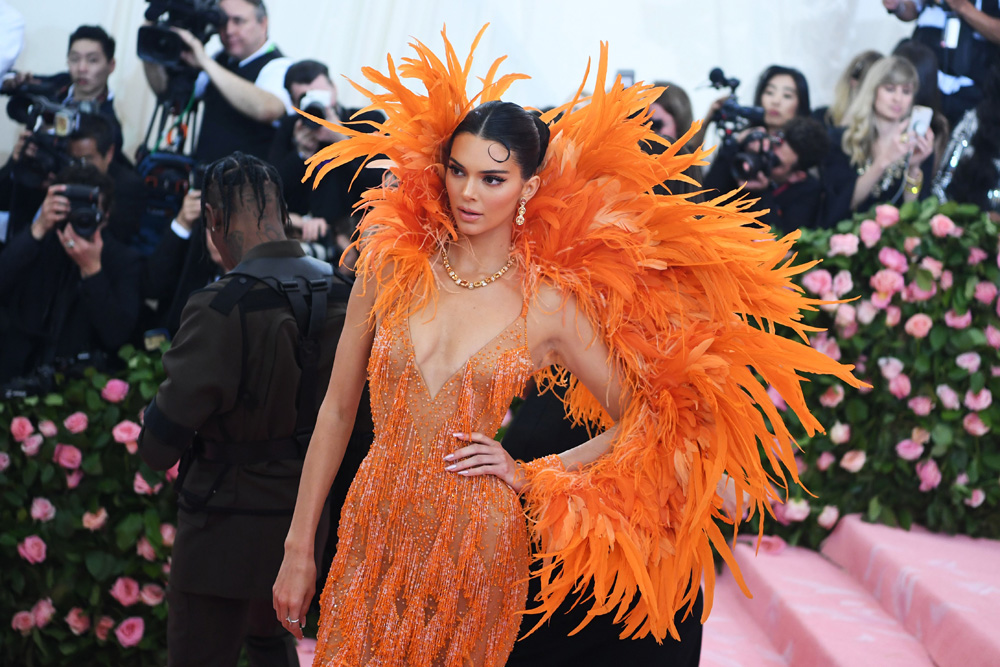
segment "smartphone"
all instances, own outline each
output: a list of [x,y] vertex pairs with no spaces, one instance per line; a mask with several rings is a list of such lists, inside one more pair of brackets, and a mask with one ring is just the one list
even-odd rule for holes
[[916,137],[923,137],[927,132],[930,126],[933,116],[933,110],[927,107],[918,105],[913,107],[911,114],[910,121],[909,132]]
[[635,77],[634,70],[630,69],[622,69],[617,71],[617,76],[621,79],[623,87],[627,88],[632,86],[635,82]]

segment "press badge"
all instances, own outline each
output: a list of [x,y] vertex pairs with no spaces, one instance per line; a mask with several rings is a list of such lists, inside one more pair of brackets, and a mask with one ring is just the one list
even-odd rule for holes
[[944,28],[942,46],[948,49],[953,49],[957,47],[959,40],[959,36],[961,25],[960,19],[956,16],[952,15],[947,18]]

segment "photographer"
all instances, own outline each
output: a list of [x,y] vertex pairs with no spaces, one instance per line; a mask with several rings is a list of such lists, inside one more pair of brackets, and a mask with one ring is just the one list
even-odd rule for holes
[[912,38],[931,48],[936,55],[939,67],[937,84],[942,95],[942,109],[952,128],[960,121],[964,112],[972,108],[983,98],[982,87],[991,65],[1000,58],[1000,4],[994,0],[883,0],[884,7],[902,21],[917,21]]
[[[195,154],[199,162],[209,162],[239,150],[262,158],[266,156],[274,136],[274,124],[291,110],[290,101],[282,86],[285,71],[291,63],[268,37],[268,16],[263,0],[220,0],[218,7],[224,16],[224,25],[219,26],[219,34],[224,50],[210,58],[202,42],[187,30],[177,27],[171,28],[184,42],[188,50],[182,54],[183,61],[190,67],[200,70],[195,86],[195,93],[204,103],[203,117]],[[144,60],[143,65],[148,82],[156,94],[162,97],[168,89],[168,74],[164,66]]]
[[[786,123],[780,134],[770,135],[760,130],[745,133],[730,155],[721,152],[706,178],[705,185],[725,193],[743,184],[751,194],[760,199],[749,209],[754,211],[769,210],[760,220],[786,233],[802,227],[815,227],[818,221],[822,194],[822,188],[818,180],[809,174],[809,170],[819,165],[829,150],[828,130],[820,122],[808,117],[797,116]],[[744,176],[742,182],[737,180],[736,174]]]
[[28,374],[40,366],[71,362],[84,354],[97,354],[90,359],[100,365],[102,356],[110,360],[130,336],[139,312],[140,259],[136,253],[105,232],[107,214],[112,206],[113,183],[93,165],[75,165],[61,172],[51,187],[34,222],[14,237],[0,255],[0,304],[4,305],[9,316],[0,351],[0,383]]
[[[330,228],[349,216],[364,189],[381,186],[382,169],[364,169],[351,187],[351,183],[360,163],[356,161],[338,168],[326,176],[314,190],[311,183],[302,183],[305,172],[304,160],[322,148],[340,140],[345,137],[296,114],[291,114],[282,119],[269,154],[269,161],[276,166],[284,184],[284,195],[291,213],[291,224],[299,230],[304,241],[311,242],[327,238]],[[358,110],[342,108],[338,103],[336,88],[330,78],[328,67],[314,60],[304,60],[290,66],[285,76],[284,85],[296,108],[333,122],[347,124],[354,129],[364,132],[376,131],[373,123],[385,120],[379,112],[373,111],[354,117]]]

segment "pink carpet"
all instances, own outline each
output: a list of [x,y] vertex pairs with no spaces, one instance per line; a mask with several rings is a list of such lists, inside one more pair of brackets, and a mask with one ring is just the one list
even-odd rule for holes
[[311,667],[313,660],[314,652],[316,641],[312,639],[304,639],[303,641],[299,642],[297,650],[301,667]]
[[909,532],[865,523],[856,515],[843,519],[823,547],[823,553],[846,570],[880,601],[882,606],[925,646],[936,663],[942,667],[995,667],[1000,664],[1000,542],[934,534],[918,529]]

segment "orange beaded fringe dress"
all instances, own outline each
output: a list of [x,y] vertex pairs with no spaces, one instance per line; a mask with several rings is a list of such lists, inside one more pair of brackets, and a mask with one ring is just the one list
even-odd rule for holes
[[532,370],[523,311],[518,318],[481,348],[434,393],[425,383],[414,356],[406,317],[377,330],[368,369],[376,437],[351,487],[342,512],[337,553],[322,596],[320,629],[314,665],[457,666],[503,665],[517,635],[527,590],[528,540],[523,511],[512,489],[493,475],[468,478],[445,471],[444,455],[467,444],[452,437],[452,432],[496,433],[513,397],[519,393]]

